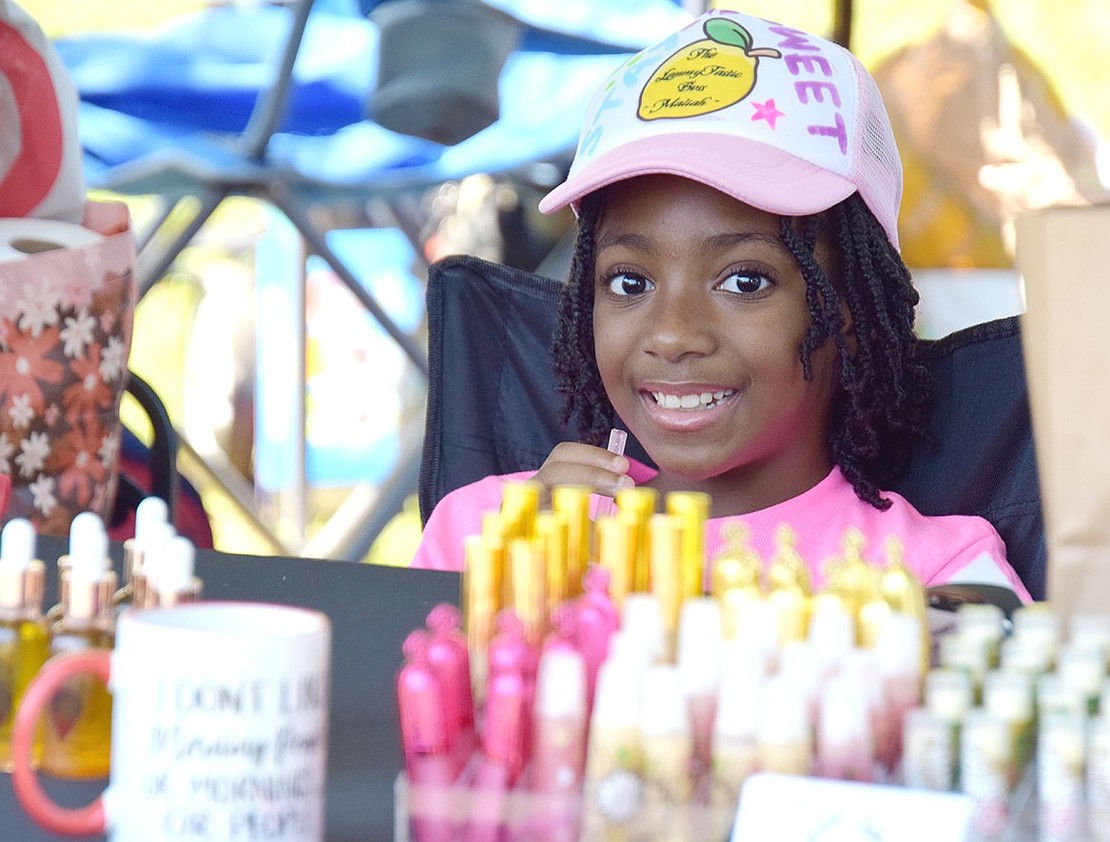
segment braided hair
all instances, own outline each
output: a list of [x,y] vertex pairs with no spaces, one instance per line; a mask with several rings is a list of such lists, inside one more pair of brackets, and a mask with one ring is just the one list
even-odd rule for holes
[[[838,465],[861,499],[882,510],[891,504],[879,491],[905,471],[915,441],[930,442],[925,423],[930,391],[930,375],[918,357],[919,342],[913,330],[913,313],[919,297],[906,266],[875,218],[857,192],[823,213],[802,217],[780,217],[780,240],[798,264],[805,282],[810,324],[799,351],[805,377],[812,378],[812,353],[830,339],[838,350],[840,386],[834,400],[826,441],[831,460]],[[582,200],[569,277],[561,292],[553,351],[564,425],[574,416],[581,440],[601,446],[616,416],[601,381],[594,350],[595,229],[604,203],[596,192]],[[826,274],[814,256],[822,239],[831,247],[835,263]],[[847,330],[842,309],[845,305],[852,325]]]

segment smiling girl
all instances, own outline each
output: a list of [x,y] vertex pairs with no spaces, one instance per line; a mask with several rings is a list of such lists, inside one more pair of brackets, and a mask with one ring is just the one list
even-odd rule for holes
[[[536,472],[484,479],[444,496],[429,519],[413,566],[461,569],[463,537],[480,532],[482,513],[498,508],[504,482],[532,477],[546,488],[573,483],[610,496],[631,485],[706,492],[712,504],[705,540],[707,559],[724,549],[723,527],[738,517],[747,527],[750,545],[766,559],[773,554],[778,526],[790,524],[817,586],[826,560],[841,553],[843,536],[852,527],[865,535],[864,558],[880,565],[888,537],[901,541],[905,562],[928,587],[957,583],[1005,586],[1027,601],[1030,596],[1008,563],[1001,537],[985,519],[966,516],[923,517],[900,495],[883,490],[906,469],[913,443],[927,438],[928,375],[920,360],[912,322],[918,297],[898,250],[897,216],[903,173],[887,115],[875,83],[851,53],[823,39],[739,13],[719,11],[705,14],[674,36],[630,59],[594,94],[569,177],[539,203],[545,213],[571,205],[578,216],[578,234],[569,277],[561,296],[554,354],[565,420],[577,417],[580,441],[559,443]],[[651,468],[603,447],[612,427],[627,428],[655,463]]]

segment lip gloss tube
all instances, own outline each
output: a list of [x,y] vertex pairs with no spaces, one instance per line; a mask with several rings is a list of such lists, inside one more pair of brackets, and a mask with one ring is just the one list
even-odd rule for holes
[[525,679],[519,671],[505,670],[492,675],[487,693],[485,727],[481,742],[482,748],[471,786],[472,808],[467,835],[468,842],[495,842],[500,837],[505,820],[505,810],[507,795],[514,786],[523,765],[524,750],[523,739],[524,723],[527,709]]
[[977,707],[968,712],[963,725],[960,750],[961,790],[972,798],[975,804],[973,823],[974,829],[983,836],[990,838],[1001,834],[1009,823],[1009,771],[1012,761],[1012,741],[1008,722],[987,710]]
[[578,837],[579,798],[585,770],[587,716],[585,659],[576,649],[554,646],[544,651],[539,662],[533,727],[534,738],[531,765],[532,790],[541,797],[538,811],[543,820],[538,834],[545,842],[574,842]]
[[762,573],[762,562],[757,553],[747,545],[748,528],[737,518],[728,522],[720,528],[727,547],[711,561],[711,592],[721,605],[723,630],[726,639],[733,639],[751,603],[764,601],[761,587]]
[[760,701],[759,722],[757,748],[759,760],[759,768],[763,771],[797,775],[808,775],[811,771],[811,766],[810,716],[807,710],[806,693],[786,675],[778,674],[767,678]]
[[714,806],[735,809],[744,783],[758,768],[758,754],[757,743],[760,697],[766,676],[766,663],[761,653],[750,649],[738,647],[731,641],[725,643],[725,652],[722,662],[723,667],[713,728],[710,801]]
[[661,513],[651,516],[648,526],[649,533],[652,594],[656,596],[660,607],[663,638],[663,660],[672,660],[675,655],[679,622],[683,599],[681,550],[682,520],[674,515]]
[[495,618],[500,606],[500,582],[496,556],[484,536],[469,536],[464,539],[464,555],[466,564],[461,580],[463,619],[471,669],[472,695],[476,705],[483,700],[488,669],[488,647],[494,632]]
[[563,485],[554,487],[551,492],[551,501],[552,511],[565,517],[567,524],[567,560],[566,565],[567,599],[574,597],[582,592],[584,574],[592,556],[591,549],[591,523],[589,515],[590,489],[584,486]]
[[636,535],[631,592],[644,592],[650,590],[650,560],[648,524],[651,518],[656,512],[659,496],[655,489],[647,487],[634,487],[620,490],[615,498],[618,512],[634,521],[636,525]]
[[[415,630],[405,639],[402,649],[406,661],[397,674],[396,683],[401,739],[407,777],[415,791],[413,801],[419,804],[434,804],[440,799],[440,790],[452,786],[456,770],[448,746],[448,730],[438,678],[427,659],[428,633],[422,630]],[[454,837],[451,821],[438,816],[426,816],[415,810],[410,817],[410,828],[415,842],[448,842]]]
[[848,674],[837,674],[828,679],[821,691],[816,746],[815,771],[818,776],[826,778],[869,782],[873,780],[873,752],[865,690],[860,682]]
[[693,748],[688,713],[677,666],[665,664],[656,664],[648,667],[644,676],[638,720],[643,763],[646,803],[656,802],[668,805],[681,805],[689,802],[692,794],[690,770],[693,757]]
[[1036,764],[1039,827],[1046,831],[1042,837],[1057,842],[1079,842],[1088,838],[1085,829],[1086,796],[1084,775],[1087,764],[1087,738],[1088,716],[1052,714],[1040,722],[1037,741]]
[[705,524],[708,518],[711,506],[711,499],[709,495],[701,492],[687,491],[676,491],[665,494],[665,506],[666,512],[679,518],[682,524],[680,549],[681,581],[681,593],[684,598],[700,596],[705,592]]
[[465,638],[461,632],[461,613],[457,607],[448,603],[440,603],[429,612],[426,622],[430,635],[427,647],[427,658],[442,688],[450,753],[454,761],[455,776],[462,770],[473,748],[475,739],[473,694],[471,683],[469,658]]
[[576,646],[585,658],[587,674],[587,699],[592,712],[599,671],[608,654],[610,639],[619,627],[619,613],[608,592],[608,570],[595,566],[588,569],[585,578],[585,591],[575,602],[576,618],[575,622]]
[[690,772],[696,792],[708,784],[707,776],[711,766],[713,726],[720,680],[723,640],[720,605],[713,597],[700,597],[686,600],[683,606],[679,630],[678,675],[689,721],[691,742]]

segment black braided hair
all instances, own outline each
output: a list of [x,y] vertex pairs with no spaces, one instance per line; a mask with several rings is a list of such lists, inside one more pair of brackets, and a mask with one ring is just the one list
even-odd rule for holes
[[[882,510],[891,504],[880,491],[906,470],[914,442],[930,442],[926,421],[930,392],[930,376],[918,357],[919,342],[913,330],[913,313],[918,297],[906,265],[858,194],[854,194],[827,211],[808,217],[780,217],[780,239],[798,264],[805,281],[810,324],[800,350],[804,375],[812,378],[811,355],[827,341],[833,341],[839,356],[839,391],[834,399],[827,440],[831,460],[838,465],[861,499]],[[562,402],[562,424],[576,417],[580,440],[602,446],[616,416],[604,389],[595,358],[593,323],[595,276],[595,229],[603,205],[598,193],[590,195],[581,203],[577,236],[568,279],[561,293],[553,348],[558,391]],[[814,257],[820,240],[826,241],[836,263],[827,274]],[[847,326],[842,309],[845,304],[851,324]]]

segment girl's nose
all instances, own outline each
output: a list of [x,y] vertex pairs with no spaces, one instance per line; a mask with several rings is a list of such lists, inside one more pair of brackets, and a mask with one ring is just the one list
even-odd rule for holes
[[659,296],[645,333],[645,351],[671,361],[677,361],[688,355],[706,355],[715,350],[717,344],[713,331],[708,304],[703,295],[690,292]]

